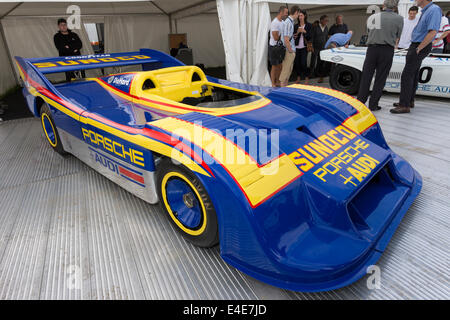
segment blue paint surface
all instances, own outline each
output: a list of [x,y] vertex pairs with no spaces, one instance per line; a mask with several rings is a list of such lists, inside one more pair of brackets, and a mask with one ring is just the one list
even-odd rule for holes
[[[420,191],[422,183],[421,175],[413,169],[410,164],[393,152],[386,143],[379,125],[375,124],[361,134],[350,139],[329,156],[253,209],[240,188],[227,171],[205,152],[204,158],[214,174],[210,177],[196,174],[210,196],[218,217],[221,255],[226,262],[258,279],[279,287],[300,291],[317,291],[334,289],[350,284],[366,274],[367,267],[376,263],[406,212]],[[200,121],[204,127],[215,130],[226,137],[227,130],[256,130],[259,139],[262,131],[267,133],[260,143],[269,145],[275,132],[279,137],[279,143],[266,157],[258,153],[253,157],[261,166],[282,154],[290,154],[309,144],[339,126],[357,111],[348,103],[325,94],[300,89],[288,88],[277,89],[240,84],[208,77],[211,82],[251,91],[258,91],[272,101],[266,107],[246,112],[218,117],[194,112],[175,117],[191,122]],[[120,98],[93,81],[53,86],[32,63],[43,60],[15,58],[34,83],[48,94],[76,106],[80,115],[94,117],[99,121],[133,135],[137,129],[152,129],[163,135],[163,130],[152,128],[150,121],[156,114],[140,114],[140,106]],[[57,126],[83,140],[82,129],[88,130],[115,141],[126,148],[132,148],[144,153],[145,170],[157,171],[152,151],[135,145],[99,128],[83,123],[52,106],[51,110]],[[188,192],[185,185],[174,181],[168,185],[171,206],[180,213],[179,219],[184,225],[193,228],[201,222],[195,202],[192,210],[183,210],[184,203],[179,196]],[[355,159],[343,165],[338,174],[326,173],[321,181],[316,172],[350,146]],[[156,51],[140,50],[141,54],[148,54],[155,61],[143,61],[143,70],[178,65],[182,63]],[[362,156],[376,163],[361,180],[349,179],[349,169]],[[109,82],[125,93],[129,87],[130,76],[117,76]],[[38,115],[34,98],[27,89],[23,91],[32,112]],[[85,140],[95,150],[107,152],[102,146]],[[245,143],[241,146],[248,154],[253,153],[249,145]],[[110,152],[108,156],[112,158],[118,155]],[[239,135],[232,142],[238,144]],[[111,77],[103,77],[107,83]],[[160,112],[157,117],[166,116]],[[49,58],[50,62],[58,58]],[[129,162],[132,168],[137,166]]]

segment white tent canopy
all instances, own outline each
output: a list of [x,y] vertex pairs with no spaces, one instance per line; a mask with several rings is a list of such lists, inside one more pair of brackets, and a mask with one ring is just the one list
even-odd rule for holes
[[[149,1],[138,0],[130,1],[122,0],[120,1],[84,1],[68,2],[64,1],[0,2],[0,95],[17,84],[17,74],[13,71],[15,67],[13,61],[13,56],[32,57],[58,56],[53,41],[53,36],[57,30],[56,22],[58,18],[70,16],[66,12],[68,6],[75,4],[81,8],[81,23],[104,23],[105,39],[105,52],[111,52],[130,51],[145,47],[152,48],[168,52],[169,48],[168,33],[186,33],[188,45],[193,48],[194,63],[202,63],[208,67],[216,67],[225,65],[225,59],[215,0],[159,0]],[[83,24],[79,30],[74,30],[80,37],[83,43],[82,53],[87,54],[94,53]]]

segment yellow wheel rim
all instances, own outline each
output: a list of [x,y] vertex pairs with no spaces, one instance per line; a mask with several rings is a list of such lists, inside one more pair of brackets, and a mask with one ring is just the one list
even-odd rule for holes
[[[171,218],[176,224],[179,228],[188,234],[194,236],[198,236],[202,234],[206,228],[207,222],[206,210],[204,204],[200,195],[197,190],[191,182],[185,176],[180,173],[176,172],[168,172],[163,178],[161,183],[162,199],[165,206]],[[167,197],[166,186],[169,179],[174,177],[179,178],[189,185],[196,195],[201,207],[202,211],[203,222],[199,229],[193,230],[188,228],[181,223],[174,214],[168,202]]]
[[[50,118],[46,113],[43,113],[41,117],[42,127],[48,141],[52,147],[56,147],[58,142],[57,140],[56,131]],[[49,135],[48,128],[49,130],[51,126],[51,130],[50,135]],[[52,134],[54,138],[54,142],[53,143],[53,139],[50,137]]]

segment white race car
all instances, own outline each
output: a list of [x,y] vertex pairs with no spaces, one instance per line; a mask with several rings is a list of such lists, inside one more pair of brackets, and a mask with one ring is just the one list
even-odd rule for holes
[[[357,93],[360,84],[361,74],[366,54],[367,47],[343,47],[326,50],[322,50],[320,54],[322,60],[333,63],[330,74],[330,84],[332,88],[352,95]],[[430,54],[423,62],[420,70],[417,94],[422,95],[450,98],[450,54]],[[400,92],[401,75],[404,67],[407,50],[396,50],[394,57],[393,64],[391,69],[384,89],[388,92]]]

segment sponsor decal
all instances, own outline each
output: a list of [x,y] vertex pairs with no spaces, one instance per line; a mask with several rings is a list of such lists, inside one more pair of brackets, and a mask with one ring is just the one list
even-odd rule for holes
[[336,62],[340,62],[344,60],[344,58],[340,56],[336,55],[338,56],[335,56],[331,57],[331,59],[332,61],[338,63]]
[[301,171],[305,173],[311,171],[319,179],[324,182],[328,181],[329,177],[335,176],[339,176],[344,185],[349,183],[356,186],[366,178],[376,167],[380,162],[373,157],[368,155],[366,149],[371,145],[362,139],[358,135],[341,125],[296,150],[288,156]]
[[126,61],[141,60],[149,59],[152,57],[145,55],[140,55],[124,56],[112,57],[108,55],[89,55],[85,56],[65,57],[61,57],[61,61],[47,62],[33,63],[36,67],[41,68],[50,68],[62,66],[83,65],[99,64],[103,63],[116,62]]
[[98,147],[119,158],[120,159],[138,166],[141,167],[145,167],[145,161],[143,152],[136,150],[110,138],[104,136],[98,133],[87,129],[82,127],[83,138],[86,142],[90,144]]
[[142,187],[145,187],[144,180],[142,173],[127,167],[112,159],[100,153],[93,148],[89,147],[91,153],[91,157],[94,159],[95,163],[99,164],[113,173]]
[[108,78],[107,83],[110,84],[121,85],[125,86],[129,86],[131,81],[131,79],[130,78],[126,79],[127,78],[119,77],[112,76]]

